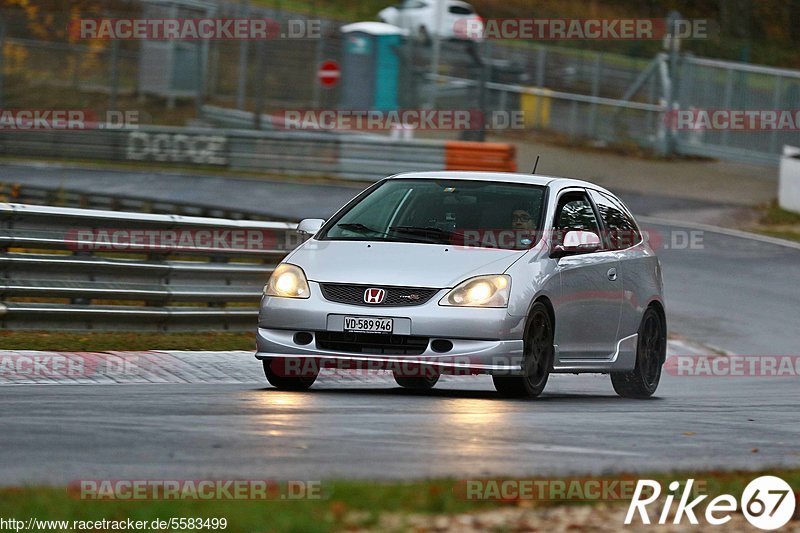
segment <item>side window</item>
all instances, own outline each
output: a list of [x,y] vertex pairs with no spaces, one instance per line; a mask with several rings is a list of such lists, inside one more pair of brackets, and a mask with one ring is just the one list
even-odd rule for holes
[[564,238],[569,231],[590,231],[599,235],[599,225],[596,217],[588,198],[585,193],[567,193],[559,199],[556,211],[553,227],[554,231],[553,240],[553,245],[559,245],[563,244]]
[[597,191],[591,190],[590,193],[599,211],[607,232],[607,240],[612,250],[622,250],[639,243],[642,239],[641,235],[635,222],[618,200],[604,193]]
[[473,13],[472,9],[465,6],[459,5],[452,5],[448,8],[449,14],[460,15],[470,15]]

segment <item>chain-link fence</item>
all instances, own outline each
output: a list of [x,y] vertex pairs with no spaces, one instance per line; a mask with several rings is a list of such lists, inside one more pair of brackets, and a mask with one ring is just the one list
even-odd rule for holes
[[[292,22],[313,20],[317,25],[314,34],[305,38],[201,42],[99,41],[70,43],[18,38],[7,31],[3,46],[3,106],[11,107],[24,102],[38,87],[66,87],[80,91],[128,95],[146,91],[142,69],[173,78],[174,97],[193,99],[199,87],[203,98],[211,103],[253,110],[262,96],[267,107],[301,106],[329,108],[338,105],[338,89],[321,88],[316,80],[316,68],[323,59],[341,59],[342,49],[341,21],[316,18],[280,10],[240,6],[231,2],[215,5],[214,18],[265,18],[275,21],[284,28]],[[442,41],[438,74],[479,81],[484,67],[490,71],[488,81],[515,85],[545,87],[553,90],[609,97],[619,97],[648,61],[614,54],[601,54],[573,48],[533,45],[524,42],[506,43],[485,42],[478,46],[470,42]],[[401,103],[404,107],[476,105],[477,89],[459,99],[446,90],[440,94],[432,88],[432,43],[409,38],[398,53],[402,58]],[[152,52],[158,45],[180,49],[172,59],[178,71],[163,73],[169,54]],[[181,17],[191,14],[158,6],[145,14],[152,17]],[[196,80],[192,75],[199,49],[208,49],[201,53],[203,80]],[[3,12],[6,27],[21,24],[19,13]],[[105,13],[108,18],[129,16]],[[58,94],[62,102],[71,95]]]
[[[738,63],[687,57],[681,60],[677,100],[683,110],[710,110],[755,111],[760,118],[767,113],[775,113],[777,119],[781,111],[788,111],[787,117],[797,119],[800,108],[800,71],[781,69]],[[767,131],[755,123],[753,128],[744,120],[740,129],[726,128],[721,129],[705,128],[680,129],[676,132],[677,149],[682,153],[726,158],[746,161],[776,163],[784,145],[797,146],[800,142],[799,124],[785,124],[782,128],[779,117],[775,127]]]
[[[617,54],[523,41],[442,41],[440,48],[428,40],[408,37],[394,51],[399,59],[397,106],[406,109],[478,109],[486,118],[497,112],[522,116],[520,130],[543,130],[572,139],[596,139],[612,144],[638,145],[664,152],[674,148],[680,153],[776,161],[783,144],[797,142],[797,131],[670,131],[665,115],[676,109],[701,108],[752,109],[797,109],[800,105],[800,72],[683,56],[677,61],[663,53],[650,60]],[[322,87],[317,78],[319,65],[326,60],[342,61],[346,48],[341,21],[311,17],[278,9],[257,8],[244,3],[216,3],[200,14],[220,18],[265,18],[284,28],[299,22],[314,30],[298,39],[161,41],[109,40],[71,42],[38,40],[17,29],[21,14],[4,12],[0,41],[0,108],[48,108],[137,109],[142,123],[180,124],[203,118],[203,105],[250,112],[254,127],[269,127],[259,118],[286,109],[341,109],[344,84],[361,84],[361,80],[343,79],[334,87]],[[162,11],[142,12],[138,16],[178,17],[190,14],[159,6]],[[512,123],[497,124],[489,120],[489,128],[502,129]],[[110,18],[133,15],[104,13]]]

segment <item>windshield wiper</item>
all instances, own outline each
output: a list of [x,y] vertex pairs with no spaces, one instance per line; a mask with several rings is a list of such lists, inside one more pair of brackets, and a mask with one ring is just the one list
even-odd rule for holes
[[372,233],[377,234],[385,237],[388,233],[371,228],[360,223],[340,223],[336,226],[345,230],[352,231],[364,234],[368,233]]
[[431,226],[422,227],[412,226],[393,226],[388,229],[395,232],[434,237],[435,238],[445,238],[450,239],[454,237],[463,237],[464,233],[453,231]]
[[[369,227],[360,223],[340,223],[336,226],[346,230],[356,232],[366,236],[366,235],[373,234],[388,241],[400,241],[400,239],[389,237],[389,232],[383,232]],[[429,241],[425,240],[406,238],[401,241],[420,243],[428,243]]]

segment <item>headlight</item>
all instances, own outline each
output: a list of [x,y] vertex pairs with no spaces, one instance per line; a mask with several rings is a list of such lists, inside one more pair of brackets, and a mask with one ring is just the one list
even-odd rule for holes
[[496,308],[507,307],[510,292],[511,278],[507,275],[489,275],[471,278],[459,284],[440,300],[439,305],[448,306],[487,307]]
[[309,298],[310,292],[306,277],[302,269],[298,266],[286,263],[281,263],[276,267],[264,289],[264,294],[268,296],[284,297],[289,298]]

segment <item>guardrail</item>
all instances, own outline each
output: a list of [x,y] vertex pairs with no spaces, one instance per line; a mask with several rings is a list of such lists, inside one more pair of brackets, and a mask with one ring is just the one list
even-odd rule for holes
[[[211,124],[215,127],[224,128],[254,130],[268,130],[287,131],[285,121],[274,115],[263,113],[257,117],[255,113],[248,111],[211,105],[202,105],[201,110],[201,116],[204,121]],[[314,133],[321,133],[328,135],[351,138],[368,138],[387,139],[386,135],[378,133],[359,131],[316,129],[304,129],[303,132]]]
[[0,327],[9,329],[114,330],[249,330],[256,326],[258,304],[262,289],[269,275],[283,256],[301,242],[293,224],[284,222],[242,221],[213,218],[121,212],[0,203]]
[[0,182],[0,202],[6,202],[64,207],[73,207],[85,209],[96,209],[118,211],[133,211],[147,213],[175,214],[190,216],[213,217],[240,220],[244,219],[251,220],[287,221],[287,219],[266,215],[253,211],[225,208],[195,203],[166,201],[151,198],[104,194],[76,190],[53,186],[42,186],[19,183]]
[[11,155],[118,161],[138,161],[221,168],[289,175],[330,176],[369,181],[376,181],[390,174],[408,171],[459,170],[446,165],[445,142],[436,140],[406,140],[377,137],[336,135],[298,131],[265,131],[201,128],[188,128],[148,126],[136,128],[102,129],[0,130],[0,154]]

